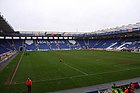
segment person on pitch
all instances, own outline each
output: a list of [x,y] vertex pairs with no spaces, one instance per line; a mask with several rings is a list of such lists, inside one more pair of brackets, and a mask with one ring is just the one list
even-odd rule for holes
[[32,93],[31,92],[32,81],[29,77],[26,81],[26,85],[28,89],[28,93]]

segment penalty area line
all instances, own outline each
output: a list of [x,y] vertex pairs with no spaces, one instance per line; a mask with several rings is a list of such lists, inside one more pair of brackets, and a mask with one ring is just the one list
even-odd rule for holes
[[[135,69],[140,69],[138,68],[130,68],[132,69],[127,69],[115,71],[111,71],[99,73],[92,74],[84,75],[77,75],[69,77],[65,77],[53,79],[42,80],[38,80],[32,82],[35,83],[36,83],[50,81],[54,81],[66,79],[78,78],[82,77],[91,76],[104,74],[109,73],[120,72],[127,71]],[[24,84],[26,82],[19,82],[17,83],[12,83],[16,85],[19,84]]]
[[62,63],[67,66],[68,66],[68,67],[73,69],[85,75],[89,75],[88,74],[76,68],[69,65],[65,63]]
[[[40,80],[33,81],[33,83],[43,82],[50,81],[54,81],[66,79],[70,79],[78,77],[88,76],[86,75],[76,75],[74,76],[68,77],[56,78],[52,79]],[[25,84],[25,82],[14,82],[16,83],[11,83],[16,85],[19,84]]]

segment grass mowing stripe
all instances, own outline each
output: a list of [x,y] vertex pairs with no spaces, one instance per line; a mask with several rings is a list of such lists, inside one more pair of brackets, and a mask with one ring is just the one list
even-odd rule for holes
[[[83,75],[79,75],[68,77],[58,78],[54,79],[40,80],[32,81],[35,83],[47,81],[55,81],[65,79],[66,79],[70,78],[68,79],[77,78],[89,76],[99,75],[104,74],[117,72],[130,71],[128,70],[140,69],[140,68],[130,68],[132,69],[127,69],[115,71],[111,71],[99,73],[93,74]],[[24,84],[26,82],[22,82],[18,83],[12,83],[16,85],[17,84]]]
[[17,64],[15,69],[14,70],[14,71],[10,80],[9,85],[11,85],[13,80],[18,68],[22,58],[24,53],[23,52]]
[[65,63],[62,63],[65,65],[81,73],[85,75],[89,75],[88,74],[76,68],[69,65]]

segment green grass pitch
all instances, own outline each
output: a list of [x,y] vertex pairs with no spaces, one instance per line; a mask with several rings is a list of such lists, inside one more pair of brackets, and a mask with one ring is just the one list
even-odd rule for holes
[[[56,51],[36,52],[38,51],[33,52],[29,52],[29,56],[23,56],[16,73],[14,77],[11,85],[9,85],[5,84],[5,83],[15,64],[19,59],[22,54],[23,53],[19,53],[4,70],[0,72],[0,93],[27,93],[27,89],[25,83],[27,78],[29,77],[32,79],[33,83],[32,89],[32,93],[46,93],[46,92],[62,90],[67,89],[81,87],[99,84],[109,82],[121,80],[128,79],[136,77],[140,77],[140,54],[131,53],[127,52],[120,52],[106,51],[84,50],[70,50],[66,51]],[[62,58],[62,62],[59,61],[60,57]]]

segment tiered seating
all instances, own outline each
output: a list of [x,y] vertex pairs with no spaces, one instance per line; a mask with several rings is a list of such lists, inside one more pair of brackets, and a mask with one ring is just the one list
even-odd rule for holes
[[89,46],[88,42],[87,42],[84,40],[78,40],[76,41],[80,44],[81,48],[85,48],[83,49],[88,48],[88,44]]
[[106,45],[107,41],[106,39],[102,39],[104,40],[99,40],[101,41],[97,43],[94,48],[106,48],[102,46]]
[[111,46],[117,39],[100,39],[102,40],[98,40],[94,46],[94,48],[107,48]]
[[66,40],[60,40],[58,41],[59,47],[59,49],[70,49],[70,48],[67,42],[69,41]]
[[14,40],[15,47],[18,52],[19,50],[19,49],[22,45],[22,40]]
[[43,43],[44,44],[39,44],[39,49],[48,49],[49,50],[50,49],[47,45]]
[[119,39],[106,39],[106,40],[102,46],[102,48],[107,48],[118,40]]
[[38,49],[41,50],[50,50],[50,47],[48,43],[46,42],[48,41],[42,40],[38,40],[37,39],[36,44],[38,44]]
[[93,43],[93,48],[99,48],[95,46],[99,46],[98,45],[101,41],[102,40],[98,39],[94,41],[96,42]]
[[138,37],[134,37],[132,38],[120,38],[106,39],[102,39],[86,40],[0,40],[0,52],[1,50],[0,54],[11,50],[15,50],[19,51],[20,49],[20,47],[25,47],[26,50],[34,51],[35,50],[52,50],[65,49],[63,50],[70,49],[85,49],[92,48],[105,49],[109,50],[110,49],[116,49],[120,50],[125,49],[133,49],[131,50],[138,48],[139,50],[140,46],[140,38]]
[[14,49],[4,40],[0,40],[0,54],[7,53],[5,52],[11,51]]
[[97,43],[99,40],[95,39],[96,40],[89,40],[89,48],[93,48]]
[[139,44],[140,42],[139,43],[140,39],[138,38],[132,38],[134,39],[131,38],[129,39],[125,42],[130,42],[130,44],[123,46],[126,48],[133,49],[134,48],[138,48],[136,47],[140,46]]
[[51,45],[52,46],[50,46],[52,50],[57,50],[59,45],[58,46],[58,42],[55,40],[49,40],[49,41]]
[[31,50],[32,51],[37,49],[38,44],[35,44],[35,40],[25,40],[25,44],[26,50]]
[[118,39],[114,44],[113,42],[114,45],[110,48],[115,49],[116,49],[120,47],[123,43],[124,41],[125,43],[125,39]]
[[10,40],[4,40],[5,43],[6,41],[5,45],[8,49],[12,50],[16,49],[11,45],[10,41],[12,40],[8,41]]
[[8,50],[2,46],[0,44],[0,54],[4,53],[10,51]]
[[68,40],[68,43],[71,49],[81,49],[81,47],[79,43],[77,42],[75,41],[77,40]]

